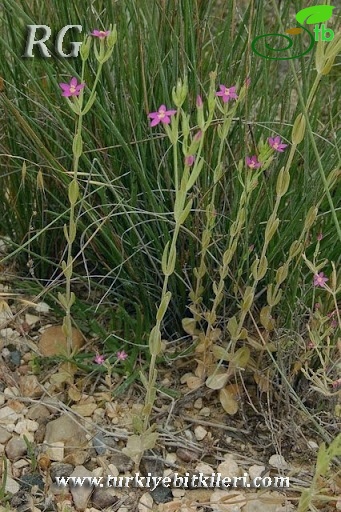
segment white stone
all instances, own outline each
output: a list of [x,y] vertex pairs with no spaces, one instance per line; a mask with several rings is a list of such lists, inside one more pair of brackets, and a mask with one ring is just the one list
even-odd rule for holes
[[151,495],[147,492],[148,493],[144,493],[141,497],[138,506],[138,511],[141,512],[149,512],[152,510],[153,504],[153,499]]
[[5,387],[4,393],[5,397],[16,397],[20,395],[20,394],[19,390],[15,387],[7,387],[6,389]]
[[19,337],[18,332],[13,330],[14,329],[9,328],[5,328],[0,330],[0,336],[4,338],[5,339],[17,337]]
[[251,467],[250,465],[249,472],[250,477],[253,481],[256,478],[261,476],[265,469],[265,466],[253,465]]
[[28,460],[23,459],[19,459],[18,461],[13,462],[12,466],[15,468],[20,469],[29,465],[30,464]]
[[5,484],[5,491],[8,492],[12,494],[16,494],[20,489],[20,485],[14,480],[11,477],[7,476]]
[[214,471],[212,467],[209,465],[203,462],[201,462],[196,465],[195,470],[196,473],[202,473],[202,474],[211,476],[211,475]]
[[308,443],[309,448],[314,449],[312,450],[317,450],[319,447],[319,445],[313,440],[309,440]]
[[24,420],[18,421],[18,422],[15,427],[15,432],[22,435],[27,433],[28,432],[34,432],[39,428],[39,424],[37,422],[27,419],[28,420]]
[[275,454],[270,457],[269,462],[270,465],[278,469],[288,469],[289,466],[288,465],[283,456],[276,454]]
[[199,413],[200,415],[205,417],[209,417],[211,414],[210,408],[209,407],[205,407],[203,408],[199,411]]
[[166,461],[171,464],[175,464],[177,460],[177,456],[176,453],[172,452],[168,453],[167,453],[166,457]]
[[25,322],[30,326],[31,326],[38,322],[41,319],[38,316],[27,313],[26,315],[25,313]]
[[119,472],[117,468],[114,464],[109,464],[108,467],[109,471],[111,476],[119,476]]
[[41,313],[48,313],[51,308],[50,307],[47,303],[43,302],[39,302],[35,307],[34,309],[38,312]]
[[[72,495],[75,508],[80,511],[85,511],[86,507],[93,490],[93,486],[88,485],[78,486],[71,486],[70,489]],[[86,476],[93,477],[92,472],[88,471],[84,466],[76,466],[73,472],[70,476],[73,477],[88,477]]]
[[7,406],[6,406],[0,409],[0,423],[12,424],[16,422],[21,416],[14,411],[11,407]]
[[45,451],[47,456],[53,461],[61,462],[63,460],[64,456],[64,442],[60,441],[56,441],[56,442],[50,444]]
[[203,400],[201,397],[199,398],[195,401],[193,405],[195,409],[199,409],[198,410],[202,409],[203,405]]
[[217,472],[221,474],[222,478],[227,477],[239,477],[241,473],[240,469],[235,461],[231,455],[227,455],[222,463],[219,464],[217,468]]
[[183,497],[184,495],[185,497],[186,489],[178,488],[173,488],[172,490],[172,494],[174,498],[178,498],[178,499]]
[[202,440],[206,437],[207,433],[208,433],[206,429],[199,425],[200,426],[195,427],[194,431],[195,437],[198,440],[196,441],[200,441]]

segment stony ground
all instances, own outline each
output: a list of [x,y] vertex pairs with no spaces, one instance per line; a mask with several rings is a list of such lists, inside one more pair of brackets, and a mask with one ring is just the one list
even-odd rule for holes
[[[0,491],[2,510],[35,511],[107,511],[220,512],[290,512],[296,510],[301,491],[311,485],[318,440],[313,434],[304,435],[298,425],[288,422],[290,433],[269,432],[269,425],[258,417],[252,418],[248,410],[243,410],[233,418],[223,413],[215,395],[202,388],[191,388],[186,370],[182,368],[180,383],[181,397],[177,399],[161,398],[156,403],[155,416],[160,434],[157,447],[143,458],[138,469],[141,476],[172,476],[220,473],[222,477],[246,476],[248,483],[254,476],[290,476],[290,489],[242,489],[170,488],[159,486],[152,490],[137,485],[124,488],[92,487],[64,487],[56,485],[56,477],[79,476],[133,476],[136,471],[132,460],[123,453],[128,434],[132,432],[133,417],[139,414],[142,406],[143,391],[138,384],[131,386],[123,397],[115,398],[115,387],[123,378],[117,374],[111,375],[110,379],[99,376],[80,374],[72,367],[61,363],[47,364],[37,369],[33,363],[37,354],[51,354],[62,344],[60,327],[50,325],[52,319],[49,308],[45,303],[29,304],[20,309],[11,302],[8,290],[3,289],[0,313],[0,449],[2,453],[2,487]],[[319,482],[329,499],[317,505],[317,509],[329,512],[341,509],[341,501],[336,498],[341,495],[340,477]],[[165,368],[161,373],[162,385],[170,389],[175,374],[174,369]]]

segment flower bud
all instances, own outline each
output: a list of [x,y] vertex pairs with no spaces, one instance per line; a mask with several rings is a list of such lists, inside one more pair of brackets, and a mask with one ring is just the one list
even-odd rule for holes
[[172,94],[173,101],[178,108],[180,108],[183,104],[187,96],[188,90],[187,78],[186,77],[183,84],[181,79],[178,80],[177,85],[176,87],[173,87]]
[[108,37],[107,38],[107,43],[109,48],[113,48],[117,41],[117,31],[116,26],[115,24],[113,28],[110,27],[110,33]]
[[87,36],[85,40],[82,44],[80,48],[80,55],[83,62],[85,62],[88,58],[90,50],[91,44],[91,39],[93,39],[89,36]]
[[306,120],[303,114],[302,113],[297,116],[297,117],[294,123],[293,129],[292,132],[292,140],[293,144],[297,145],[303,140],[305,132],[306,124]]

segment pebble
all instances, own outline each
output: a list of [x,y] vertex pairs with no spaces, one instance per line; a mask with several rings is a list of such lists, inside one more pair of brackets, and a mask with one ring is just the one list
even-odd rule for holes
[[[81,486],[71,486],[70,490],[76,510],[83,511],[85,510],[90,497],[93,491],[93,486],[87,485]],[[77,466],[73,472],[70,476],[75,477],[85,477],[89,476],[92,477],[92,473],[83,466]]]
[[227,455],[224,461],[218,465],[217,469],[217,473],[221,474],[222,478],[227,477],[236,477],[240,476],[241,471],[238,465],[235,461],[231,455]]
[[34,309],[38,312],[41,313],[48,313],[50,309],[50,307],[47,303],[43,302],[39,302],[35,307]]
[[196,400],[195,401],[193,405],[195,409],[200,409],[198,410],[202,409],[203,405],[203,399],[201,397]]
[[210,408],[209,407],[205,407],[203,408],[199,411],[199,415],[206,417],[209,417],[211,414]]
[[107,446],[104,440],[104,436],[100,433],[93,437],[92,442],[93,447],[94,447],[97,454],[98,455],[104,455],[107,449]]
[[269,462],[270,465],[278,469],[288,469],[289,465],[288,464],[285,460],[283,456],[276,454],[275,454],[270,457]]
[[1,409],[0,410],[0,423],[15,423],[20,417],[20,415],[15,412],[11,407],[7,406],[6,406]]
[[70,464],[55,462],[54,461],[51,465],[50,470],[50,474],[52,481],[55,481],[56,477],[67,477],[71,475],[74,469],[72,465]]
[[23,457],[27,452],[27,446],[24,440],[24,439],[17,437],[13,437],[7,444],[5,450],[6,454],[9,459],[9,460],[13,461],[16,459]]
[[198,459],[199,457],[199,453],[195,451],[190,450],[185,448],[178,448],[176,452],[177,457],[181,460],[185,462],[190,462]]
[[52,444],[56,442],[64,442],[66,448],[71,447],[79,450],[83,446],[87,446],[87,441],[84,430],[77,420],[75,421],[72,415],[68,414],[62,414],[58,419],[51,421],[46,425],[45,442],[47,444]]
[[214,472],[213,468],[209,465],[203,462],[201,462],[195,466],[195,472],[199,473],[203,473],[205,475],[210,475]]
[[110,507],[115,504],[118,500],[117,493],[115,488],[107,487],[109,488],[103,488],[97,487],[94,492],[92,498],[92,503],[94,507],[101,510]]
[[122,453],[113,453],[110,458],[110,462],[109,463],[114,465],[120,473],[124,473],[130,471],[133,467],[133,461],[126,455]]
[[313,450],[317,450],[319,447],[319,445],[313,440],[309,440],[308,443],[309,448]]
[[138,511],[141,512],[150,512],[151,509],[152,511],[153,503],[153,499],[150,493],[148,491],[141,496],[138,506]]
[[35,375],[24,375],[20,377],[19,382],[20,389],[24,397],[40,398],[42,395],[44,391],[37,378]]
[[5,484],[5,491],[12,494],[17,494],[15,493],[19,492],[20,488],[19,484],[13,479],[9,476],[7,476]]
[[24,490],[31,491],[32,487],[36,486],[41,490],[45,489],[44,488],[44,481],[41,475],[39,474],[25,474],[20,477],[20,480],[21,486]]
[[253,465],[249,467],[249,475],[252,480],[258,477],[260,477],[265,470],[265,466]]
[[14,431],[19,434],[23,434],[27,432],[34,432],[39,428],[39,424],[35,421],[28,419],[23,419],[25,420],[20,420],[16,425]]
[[38,322],[41,319],[38,316],[27,313],[26,315],[25,313],[25,322],[30,326],[31,326]]
[[29,408],[29,410],[27,416],[28,419],[35,420],[41,423],[41,420],[45,418],[49,418],[51,415],[50,411],[43,405],[41,404],[37,404]]
[[46,447],[45,452],[48,457],[53,461],[61,462],[64,458],[64,442],[60,441],[56,441],[56,442],[50,444]]
[[6,444],[12,436],[6,429],[0,426],[0,444]]
[[194,430],[195,438],[199,441],[203,440],[206,436],[208,432],[207,431],[206,429],[201,426],[196,426]]

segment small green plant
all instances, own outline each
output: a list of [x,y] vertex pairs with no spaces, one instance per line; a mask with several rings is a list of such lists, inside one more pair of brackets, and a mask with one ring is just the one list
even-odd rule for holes
[[297,512],[306,512],[309,510],[317,510],[314,505],[322,502],[331,501],[330,496],[323,495],[324,479],[328,473],[330,465],[333,461],[334,458],[341,456],[341,434],[339,434],[327,448],[324,442],[319,447],[313,480],[309,489],[303,489],[298,505]]
[[[67,244],[67,258],[61,262],[63,273],[65,277],[66,285],[65,293],[58,293],[58,299],[65,311],[65,316],[63,322],[63,329],[67,342],[67,355],[70,357],[72,353],[72,328],[71,309],[76,299],[75,293],[71,289],[71,284],[73,273],[74,260],[73,253],[73,245],[76,238],[78,217],[76,214],[76,208],[80,193],[78,174],[79,162],[83,152],[83,141],[82,137],[83,119],[95,102],[96,98],[96,87],[102,71],[103,64],[111,57],[117,38],[116,26],[108,31],[100,32],[94,31],[91,36],[87,36],[81,47],[80,52],[82,64],[81,80],[79,84],[76,77],[72,78],[69,84],[61,82],[60,86],[66,99],[72,113],[76,116],[75,127],[75,133],[72,146],[73,158],[73,163],[71,175],[72,179],[69,184],[68,189],[68,196],[70,204],[69,219],[69,225],[64,225],[64,234]],[[98,67],[95,79],[88,100],[84,103],[84,93],[85,83],[83,82],[85,73],[85,64],[88,59],[92,40],[92,36],[99,38],[99,50],[95,44],[95,53],[98,63]]]
[[8,471],[7,460],[5,456],[3,456],[2,459],[3,470],[2,471],[2,479],[0,487],[0,503],[6,506],[10,498],[9,494],[7,493],[6,488],[7,479]]
[[27,455],[29,458],[31,462],[31,469],[33,473],[35,472],[38,466],[38,463],[33,443],[32,444],[24,434],[23,438],[27,447]]

